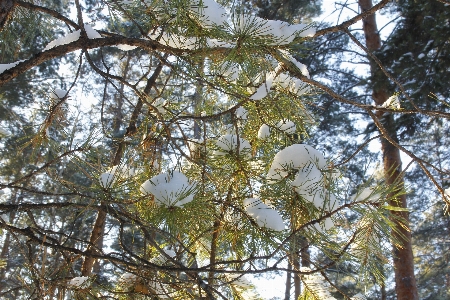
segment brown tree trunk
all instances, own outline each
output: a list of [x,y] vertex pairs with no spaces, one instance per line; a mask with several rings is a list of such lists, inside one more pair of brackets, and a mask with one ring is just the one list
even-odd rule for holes
[[[395,227],[392,232],[396,238],[403,241],[402,245],[393,245],[393,261],[395,276],[397,300],[412,300],[419,299],[416,282],[414,274],[414,265],[410,230],[404,227],[409,226],[409,213],[402,211],[394,212],[396,217],[401,217],[406,224],[402,224],[394,219]],[[403,190],[404,181],[401,176],[402,164],[400,156],[400,151],[385,138],[381,138],[381,146],[386,182],[389,185],[396,185],[399,191]],[[369,51],[373,52],[381,47],[381,41],[376,22],[375,15],[371,15],[363,19],[363,28],[366,41],[366,45]],[[378,111],[377,116],[386,128],[391,139],[397,142],[397,133],[395,129],[395,122],[392,114],[384,114]],[[372,96],[377,106],[383,104],[388,98],[388,92],[385,85],[381,84],[376,84],[373,89]],[[389,204],[402,209],[407,208],[406,195],[403,194],[392,199]],[[366,11],[372,7],[372,0],[359,0],[359,5],[362,11]],[[372,77],[376,77],[381,70],[372,60],[371,62],[371,73]]]

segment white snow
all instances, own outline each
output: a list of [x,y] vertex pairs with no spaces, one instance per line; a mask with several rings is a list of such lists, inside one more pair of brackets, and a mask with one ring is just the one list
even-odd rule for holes
[[297,189],[305,190],[309,190],[318,186],[322,181],[323,176],[321,172],[314,163],[310,162],[310,163],[306,164],[303,168],[299,169],[292,182],[291,181],[291,185]]
[[239,64],[232,62],[224,62],[218,69],[219,76],[220,75],[226,77],[232,82],[236,81],[239,76],[240,72],[240,68]]
[[244,207],[246,211],[256,222],[260,227],[265,227],[277,231],[281,231],[285,229],[285,225],[283,220],[277,211],[271,208],[262,202],[258,199],[254,198],[248,198],[243,201]]
[[50,99],[58,100],[63,98],[67,95],[67,91],[57,88],[50,92]]
[[241,106],[237,108],[235,112],[236,118],[242,120],[246,120],[248,116],[248,111],[243,107]]
[[[308,287],[308,289],[312,290],[317,297],[322,300],[333,300],[337,299],[335,298],[331,295],[330,290],[332,290],[332,288],[328,282],[323,278],[319,272],[310,274],[304,275],[302,275],[302,280],[304,284]],[[301,267],[300,271],[305,272],[309,272],[312,270],[309,268],[305,267]]]
[[68,286],[70,288],[87,288],[89,285],[89,281],[88,283],[89,277],[85,276],[80,276],[82,277],[77,277],[73,278],[69,281]]
[[279,45],[283,45],[291,43],[297,36],[304,37],[313,37],[316,31],[315,27],[310,24],[296,24],[292,25],[286,22],[278,20],[268,20],[252,15],[245,15],[241,14],[235,22],[235,29],[240,32],[259,37],[269,37],[274,41],[268,44]]
[[266,80],[263,84],[259,86],[255,93],[249,98],[252,100],[260,100],[267,96],[267,95],[271,88],[275,77],[276,76],[276,72],[269,72],[266,76]]
[[[216,146],[227,152],[216,151],[214,155],[219,155],[219,156],[227,154],[229,152],[236,152],[238,145],[238,139],[237,135],[231,134],[226,134],[222,136],[216,141]],[[239,138],[239,147],[238,151],[239,155],[243,154],[248,158],[252,157],[251,156],[251,147],[250,143],[246,140],[242,138]]]
[[363,201],[377,201],[379,200],[381,196],[379,193],[375,192],[373,187],[366,187],[353,196],[352,199],[354,202]]
[[261,139],[267,139],[270,135],[270,127],[266,124],[262,124],[258,132],[258,138]]
[[225,25],[228,21],[228,14],[226,10],[219,4],[213,0],[192,0],[191,3],[190,10],[194,17],[196,17],[199,21],[204,27],[209,28],[216,26],[221,26]]
[[319,151],[308,145],[302,144],[295,144],[285,148],[277,153],[274,158],[270,169],[267,175],[267,179],[271,182],[275,182],[281,180],[289,174],[292,169],[299,170],[311,163],[313,163],[320,169],[325,168],[327,163],[323,155]]
[[157,110],[161,115],[168,113],[168,109],[167,111],[166,107],[169,103],[168,101],[163,98],[157,98],[152,104]]
[[119,178],[125,179],[131,177],[135,175],[135,171],[134,168],[129,168],[128,166],[124,165],[116,165],[109,169],[105,172],[101,174],[99,179],[100,183],[100,185],[104,188],[109,188],[113,186]]
[[180,207],[187,203],[191,202],[194,198],[194,192],[196,185],[189,183],[188,178],[183,174],[177,171],[173,171],[172,173],[162,173],[153,177],[142,184],[140,188],[141,193],[146,195],[151,194],[154,196],[156,204],[170,207],[171,206],[175,206]]
[[297,68],[301,71],[302,75],[307,76],[305,77],[310,78],[309,72],[307,69],[306,65],[303,64],[299,62],[286,50],[279,50],[283,55],[288,60],[295,64]]
[[14,67],[21,62],[26,61],[24,60],[20,60],[12,63],[6,64],[0,64],[0,74],[4,72],[5,70],[10,69]]
[[9,132],[2,128],[0,128],[0,137],[3,136],[8,136],[11,134]]
[[287,134],[291,134],[295,133],[296,129],[296,127],[295,123],[287,119],[286,119],[278,122],[275,126],[276,127]]
[[424,53],[420,53],[418,56],[418,59],[421,59],[426,56],[425,55]]
[[[81,30],[77,30],[73,32],[68,34],[67,35],[52,41],[45,47],[43,51],[46,51],[58,46],[68,44],[75,41],[79,39],[81,34]],[[88,38],[91,39],[101,38],[101,35],[94,29],[89,25],[85,23],[84,27]]]
[[220,41],[216,39],[207,38],[206,41],[206,46],[212,48],[220,47],[227,48],[234,48],[235,46],[235,44],[231,42],[226,42]]
[[124,273],[119,279],[119,284],[121,285],[128,286],[132,285],[137,281],[137,277],[135,274],[129,273]]
[[135,49],[136,47],[137,49],[137,46],[133,46],[125,44],[119,44],[116,46],[119,50],[126,51],[130,51]]
[[86,34],[89,39],[93,39],[102,38],[102,36],[93,28],[90,25],[86,24],[85,23],[84,27]]
[[[160,253],[159,255],[151,259],[150,262],[159,265],[165,265],[168,260],[168,259],[164,254]],[[167,249],[163,249],[164,253],[168,256],[172,258],[173,258],[177,255],[176,254],[173,250]]]
[[350,298],[350,300],[365,300],[367,299],[363,294],[359,293]]
[[399,99],[397,95],[394,95],[390,97],[381,105],[381,107],[386,108],[396,109],[400,109],[400,103]]
[[196,38],[191,38],[176,34],[172,33],[162,32],[161,34],[161,28],[157,29],[159,30],[155,30],[155,32],[149,35],[150,38],[157,41],[162,44],[173,48],[191,50],[196,48],[198,43]]

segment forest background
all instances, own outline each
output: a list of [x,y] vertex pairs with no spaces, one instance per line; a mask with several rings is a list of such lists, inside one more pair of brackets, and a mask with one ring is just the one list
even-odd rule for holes
[[[448,128],[450,3],[445,0],[333,2],[334,18],[314,23],[326,4],[316,1],[150,1],[29,1],[7,0],[0,3],[0,126],[1,163],[0,174],[0,297],[7,299],[157,299],[266,299],[253,278],[283,278],[283,292],[272,299],[448,299],[450,295],[448,197]],[[376,17],[382,14],[392,28],[389,35],[381,36]]]

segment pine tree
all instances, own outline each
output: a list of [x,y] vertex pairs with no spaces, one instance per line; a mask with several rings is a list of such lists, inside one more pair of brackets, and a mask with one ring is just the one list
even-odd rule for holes
[[[290,272],[303,281],[303,299],[315,299],[348,297],[328,273],[333,266],[347,263],[360,266],[361,278],[371,274],[381,281],[383,269],[379,262],[384,256],[377,237],[401,241],[392,233],[393,201],[399,186],[382,183],[370,190],[370,181],[357,183],[354,197],[349,199],[347,183],[323,153],[304,143],[313,126],[314,115],[309,108],[314,95],[311,86],[323,91],[338,101],[363,110],[368,108],[344,97],[311,78],[307,67],[302,63],[299,48],[310,38],[344,30],[349,26],[326,28],[316,33],[312,25],[293,24],[259,18],[250,14],[246,6],[230,6],[230,15],[215,1],[105,1],[110,14],[92,13],[93,2],[75,2],[76,21],[68,19],[62,10],[50,10],[41,5],[18,2],[23,8],[48,14],[50,19],[64,21],[67,25],[53,34],[37,54],[24,57],[25,61],[1,66],[0,85],[4,86],[36,66],[54,59],[67,58],[73,68],[66,78],[69,94],[57,90],[50,98],[40,97],[35,101],[48,101],[50,107],[41,120],[29,120],[37,129],[26,134],[22,146],[28,146],[36,164],[28,171],[18,170],[17,179],[2,178],[1,187],[8,196],[25,191],[27,198],[11,203],[0,202],[1,214],[14,212],[19,218],[13,223],[1,219],[0,226],[4,234],[15,235],[14,245],[27,264],[25,269],[10,267],[6,274],[20,274],[20,279],[2,297],[114,298],[235,299],[260,299],[248,278],[251,273]],[[72,116],[73,102],[84,96],[83,87],[102,102],[83,118],[83,108]],[[299,248],[305,241],[318,252],[309,256]],[[115,47],[125,52],[125,68],[117,68],[122,56]],[[100,274],[92,274],[94,261],[98,261]],[[90,18],[109,21],[95,24],[89,23]],[[303,268],[294,260],[303,257]],[[25,167],[31,166],[32,159],[25,161]],[[201,101],[193,101],[201,93]],[[79,56],[71,55],[80,49]]]

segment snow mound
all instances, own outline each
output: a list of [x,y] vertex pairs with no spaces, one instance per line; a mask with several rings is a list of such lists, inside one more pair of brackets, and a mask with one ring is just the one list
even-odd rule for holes
[[180,207],[192,201],[194,197],[195,184],[190,184],[187,177],[183,174],[177,171],[173,171],[172,173],[162,173],[153,177],[142,184],[140,190],[144,195],[152,194],[155,198],[155,203],[159,205],[169,206],[167,207],[175,206]]
[[288,176],[292,169],[297,170],[303,169],[303,168],[308,166],[312,163],[319,169],[325,168],[327,163],[323,155],[319,151],[308,145],[302,144],[295,144],[290,146],[289,146],[277,153],[274,158],[271,166],[267,175],[268,180],[273,183],[279,181]]
[[256,222],[260,227],[265,227],[277,231],[281,231],[285,229],[285,225],[282,218],[277,211],[271,208],[262,202],[258,199],[252,198],[246,198],[243,203],[246,211]]
[[258,138],[261,139],[268,139],[266,138],[270,137],[270,127],[266,124],[262,124],[258,132]]
[[220,148],[226,152],[216,151],[215,154],[218,155],[224,155],[228,153],[229,152],[236,152],[237,149],[238,151],[239,155],[243,154],[248,158],[252,157],[251,156],[251,147],[250,143],[246,140],[242,138],[239,138],[239,149],[236,148],[238,148],[238,139],[237,135],[231,134],[226,134],[222,136],[216,141],[216,146]]
[[286,119],[278,122],[275,126],[276,127],[287,134],[291,134],[295,133],[296,129],[296,127],[295,123],[287,119]]
[[131,168],[125,165],[116,165],[109,169],[105,172],[100,175],[100,185],[104,188],[109,188],[113,186],[116,182],[117,180],[121,179],[125,179],[131,177],[135,175],[135,171],[134,168]]

